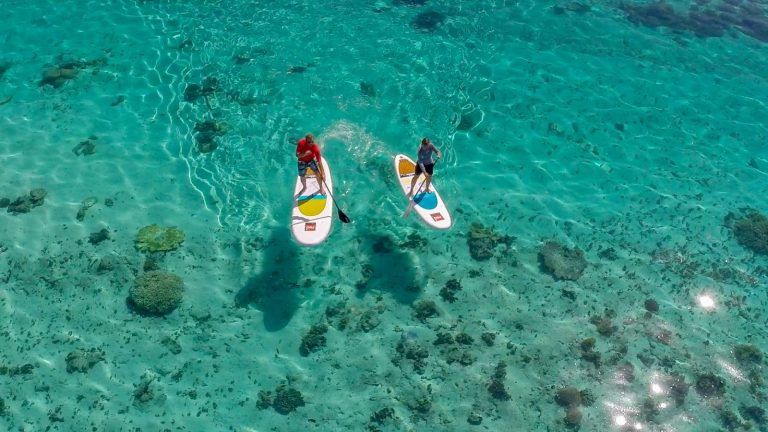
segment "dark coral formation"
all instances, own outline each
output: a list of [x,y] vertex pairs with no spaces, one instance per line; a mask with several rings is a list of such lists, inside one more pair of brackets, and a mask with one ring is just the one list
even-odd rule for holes
[[719,416],[721,423],[726,430],[730,431],[734,431],[744,426],[744,424],[736,413],[730,410],[724,410],[720,412]]
[[360,85],[360,90],[361,94],[365,96],[370,98],[374,98],[376,95],[376,91],[375,86],[371,83],[365,81],[361,81],[359,87]]
[[598,333],[603,336],[609,337],[615,332],[617,328],[612,324],[611,314],[606,314],[605,316],[601,316],[595,315],[590,318],[590,323],[594,325]]
[[96,245],[106,240],[110,239],[110,231],[106,228],[101,229],[101,230],[94,232],[89,235],[89,240],[88,240],[90,244]]
[[161,340],[161,344],[167,348],[172,354],[177,355],[182,352],[182,347],[178,340],[174,337],[166,336]]
[[344,330],[349,326],[351,318],[351,310],[347,306],[346,301],[340,301],[335,303],[331,304],[326,307],[325,314],[327,321],[333,326],[339,330]]
[[135,387],[133,396],[134,398],[134,405],[140,406],[144,405],[153,400],[162,396],[152,385],[156,377],[148,373],[143,375],[139,384]]
[[511,396],[505,387],[504,380],[506,376],[506,362],[500,361],[494,370],[487,388],[489,392],[494,399],[505,401],[511,399]]
[[88,139],[83,141],[82,141],[75,146],[72,150],[75,155],[81,156],[85,156],[92,155],[96,152],[95,148],[95,144],[96,137],[92,137]]
[[380,425],[386,422],[387,420],[395,418],[395,412],[393,408],[389,407],[385,407],[373,413],[370,417],[370,422],[380,424]]
[[183,282],[182,278],[174,274],[160,271],[153,271],[137,277],[135,281],[134,285],[131,289],[128,301],[130,306],[139,313],[147,315],[160,316],[165,315],[176,309],[181,302],[183,295]]
[[678,374],[671,374],[665,381],[665,386],[669,389],[669,393],[675,401],[677,406],[682,406],[688,393],[690,385],[686,383],[685,379],[682,375]]
[[768,254],[768,217],[757,212],[753,212],[734,222],[733,227],[734,235],[739,244],[759,254]]
[[635,24],[653,28],[664,27],[677,31],[688,31],[701,38],[714,37],[722,37],[731,29],[735,29],[746,35],[763,42],[768,42],[768,18],[765,12],[756,2],[740,1],[733,0],[715,3],[704,7],[706,3],[694,2],[685,10],[673,7],[670,3],[662,0],[643,4],[636,4],[622,3],[620,7],[625,13],[628,20]]
[[0,62],[0,79],[2,79],[4,75],[11,66],[11,64],[3,61],[4,62]]
[[50,68],[45,70],[42,75],[41,81],[39,82],[39,86],[51,86],[55,88],[58,88],[62,86],[68,81],[75,78],[79,72],[78,68],[71,64],[66,64],[64,65]]
[[[753,421],[759,425],[764,425],[766,422],[766,416],[765,409],[759,406],[740,406],[739,411],[744,418],[748,419]],[[760,429],[763,430],[762,426]]]
[[195,102],[201,97],[202,93],[202,87],[198,84],[190,84],[185,87],[184,93],[184,100],[188,102]]
[[601,364],[601,355],[598,351],[594,350],[596,342],[595,338],[586,338],[580,342],[581,358],[599,368]]
[[553,241],[548,241],[540,248],[539,255],[539,259],[542,266],[545,271],[551,274],[558,280],[577,280],[582,274],[586,268],[588,263],[584,257],[583,251],[577,247],[571,249]]
[[429,351],[418,343],[415,339],[406,334],[403,334],[396,345],[396,351],[400,356],[412,361],[414,370],[420,375],[424,373],[426,365],[426,360],[429,356]]
[[212,119],[211,119],[195,123],[194,129],[197,133],[195,137],[198,151],[202,153],[208,153],[218,148],[218,143],[216,142],[216,138],[225,134],[227,130],[227,126],[225,123]]
[[717,397],[722,397],[725,393],[725,379],[710,373],[706,373],[698,376],[695,385],[696,392],[701,396],[706,398]]
[[219,88],[219,81],[217,77],[209,76],[202,81],[202,84],[190,84],[185,88],[184,95],[184,100],[193,103],[197,102],[201,97],[204,98],[214,95]]
[[578,429],[581,423],[582,418],[582,414],[578,407],[581,405],[590,406],[593,402],[594,398],[587,390],[581,391],[574,387],[565,387],[557,391],[555,398],[555,402],[566,410],[566,414],[563,421],[567,428]]
[[81,206],[78,210],[76,216],[76,220],[80,221],[82,222],[85,218],[88,210],[96,204],[98,200],[94,197],[88,197],[82,201]]
[[424,322],[428,319],[439,315],[440,314],[434,301],[428,300],[422,300],[413,305],[414,313],[414,317],[418,319],[419,321]]
[[400,244],[400,248],[405,249],[412,249],[416,250],[424,248],[428,243],[427,239],[419,234],[418,232],[412,232],[407,235],[406,240]]
[[563,407],[567,407],[578,406],[582,403],[582,396],[580,391],[574,387],[566,387],[559,390],[558,391],[555,396],[555,402],[559,405]]
[[140,229],[135,238],[135,246],[139,251],[152,253],[157,252],[168,252],[179,248],[185,239],[185,233],[176,227],[162,227],[155,224],[151,224]]
[[0,375],[7,375],[11,377],[22,375],[28,375],[34,373],[35,366],[31,364],[27,363],[22,365],[9,367],[4,365],[0,365]]
[[653,299],[648,299],[644,301],[644,306],[647,311],[651,313],[655,313],[659,311],[659,305],[657,301]]
[[92,348],[88,350],[76,350],[69,353],[66,358],[66,371],[69,373],[79,372],[84,373],[90,370],[95,365],[104,359],[105,353],[100,349]]
[[[456,126],[456,130],[463,132],[468,132],[472,130],[478,126],[483,120],[484,116],[483,111],[474,107],[468,107],[470,108],[463,109],[461,113],[454,118],[454,123]],[[455,121],[458,120],[458,123]]]
[[627,361],[623,361],[618,365],[617,370],[617,374],[616,372],[617,379],[621,380],[627,383],[632,383],[635,379],[635,368],[633,364]]
[[497,334],[492,332],[485,332],[481,334],[481,339],[485,344],[486,346],[490,347],[494,345]]
[[747,344],[743,344],[734,347],[734,356],[738,362],[743,364],[756,363],[761,363],[763,358],[762,353],[759,348],[753,345]]
[[481,424],[483,420],[483,417],[479,414],[478,413],[473,411],[469,414],[467,418],[467,422],[471,425],[476,426]]
[[287,415],[299,408],[306,405],[305,401],[301,392],[294,388],[282,385],[276,389],[274,398],[272,402],[272,406],[278,414]]
[[471,255],[473,259],[480,261],[488,260],[494,256],[494,252],[497,246],[502,244],[508,246],[514,241],[514,237],[498,234],[491,228],[487,228],[478,222],[472,222],[468,236],[468,243]]
[[258,409],[263,410],[271,407],[273,399],[272,392],[267,390],[260,390],[257,396],[257,401],[256,405]]
[[471,336],[463,332],[458,333],[455,337],[447,332],[437,332],[437,338],[432,344],[439,347],[442,355],[448,364],[457,363],[464,366],[468,366],[474,363],[476,359],[472,352],[470,347],[474,340]]
[[451,303],[455,302],[458,298],[454,295],[462,289],[461,283],[456,279],[449,279],[440,291],[440,295],[446,302]]
[[42,205],[47,194],[47,190],[40,188],[31,190],[27,195],[20,196],[8,204],[7,209],[8,213],[14,214],[27,213],[31,211],[34,208]]
[[39,86],[50,86],[54,88],[60,88],[67,82],[77,77],[80,71],[89,67],[102,65],[106,63],[106,59],[101,58],[98,59],[87,61],[82,60],[72,61],[62,63],[57,66],[51,67],[43,71]]
[[328,330],[328,326],[323,323],[312,325],[309,330],[302,338],[299,350],[300,354],[305,357],[312,353],[317,351],[326,346],[327,340],[325,335]]
[[446,15],[436,11],[426,11],[418,14],[412,22],[412,26],[419,31],[428,32],[434,32],[446,19]]
[[367,310],[361,314],[358,326],[362,331],[367,333],[371,331],[380,325],[381,319],[379,318],[380,310],[376,308],[371,309]]

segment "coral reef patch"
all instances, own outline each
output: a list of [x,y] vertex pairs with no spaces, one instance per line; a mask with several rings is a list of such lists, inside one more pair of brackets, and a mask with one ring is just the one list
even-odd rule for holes
[[168,314],[177,308],[182,300],[184,288],[182,278],[174,274],[161,271],[154,271],[143,274],[137,277],[133,286],[130,291],[129,300],[129,304],[137,311],[142,314],[159,316]]
[[88,350],[81,349],[70,352],[65,359],[66,363],[66,369],[68,373],[80,372],[84,373],[90,370],[96,364],[104,360],[105,354],[103,350],[95,348],[92,348]]
[[165,252],[174,250],[180,247],[185,238],[184,232],[175,227],[161,227],[155,224],[141,228],[137,234],[135,240],[135,245],[138,250],[144,252]]
[[47,195],[47,190],[40,188],[31,190],[27,195],[20,196],[18,197],[7,205],[7,212],[15,215],[18,214],[30,212],[33,208],[40,206],[44,204],[44,200]]
[[577,247],[569,248],[554,241],[548,241],[543,244],[539,251],[539,259],[543,269],[559,280],[577,280],[582,274],[587,267],[588,263],[584,257],[583,251]]

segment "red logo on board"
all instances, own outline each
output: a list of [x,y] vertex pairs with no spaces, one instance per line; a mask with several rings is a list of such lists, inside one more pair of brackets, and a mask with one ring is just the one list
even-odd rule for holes
[[312,222],[308,223],[305,223],[305,231],[315,231],[316,227],[316,223]]
[[438,222],[444,220],[444,219],[441,213],[432,213],[430,215],[434,221]]

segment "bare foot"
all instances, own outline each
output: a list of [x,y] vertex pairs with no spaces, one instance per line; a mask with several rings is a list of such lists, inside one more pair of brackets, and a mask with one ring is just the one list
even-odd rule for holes
[[297,197],[300,196],[301,196],[301,195],[306,189],[306,187],[303,187],[302,189],[298,191],[297,196]]
[[321,195],[325,195],[325,194],[322,188],[319,190],[319,194]]

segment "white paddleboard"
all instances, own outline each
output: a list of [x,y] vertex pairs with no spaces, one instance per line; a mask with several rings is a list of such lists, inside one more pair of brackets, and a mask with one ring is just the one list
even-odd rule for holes
[[[452,218],[443,200],[437,190],[433,181],[430,185],[430,193],[424,193],[425,177],[422,173],[414,188],[413,205],[413,212],[417,213],[428,226],[437,229],[449,229],[452,224]],[[394,157],[394,166],[403,193],[407,197],[415,171],[416,165],[407,155],[399,154]]]
[[319,195],[319,180],[311,168],[307,168],[306,179],[306,189],[299,194],[302,187],[300,178],[297,174],[294,190],[291,229],[293,236],[298,243],[307,246],[314,246],[323,242],[330,235],[333,219],[333,205],[328,193],[333,193],[331,173],[325,157],[321,157],[321,161],[325,177],[325,195]]

